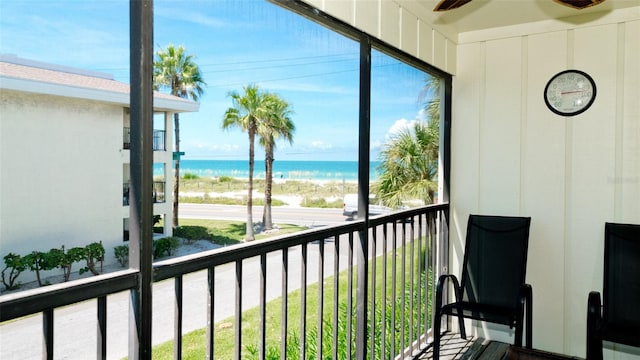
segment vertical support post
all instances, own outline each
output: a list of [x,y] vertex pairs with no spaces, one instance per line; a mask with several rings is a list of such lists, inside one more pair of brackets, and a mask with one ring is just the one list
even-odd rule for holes
[[131,145],[130,157],[131,169],[130,214],[130,268],[139,271],[138,286],[131,290],[130,303],[129,360],[152,359],[152,254],[153,182],[153,125],[151,120],[153,116],[153,0],[130,0],[130,67]]
[[208,301],[207,308],[207,360],[213,360],[215,359],[214,355],[215,351],[214,343],[215,333],[215,314],[214,310],[215,306],[215,267],[209,267],[208,270],[208,292],[207,297]]
[[367,327],[367,305],[368,283],[368,224],[369,220],[368,201],[369,188],[370,136],[371,54],[371,41],[369,37],[363,35],[360,41],[360,68],[359,133],[358,176],[358,215],[363,214],[364,223],[359,232],[359,240],[356,245],[357,269],[356,312],[356,359],[366,359]]
[[102,296],[97,299],[97,314],[98,326],[97,330],[98,334],[97,339],[97,359],[106,360],[107,341],[107,298],[106,296]]
[[174,308],[174,359],[178,360],[182,359],[182,330],[183,308],[183,279],[182,275],[179,275],[174,278],[174,293],[175,297]]
[[[452,100],[452,80],[450,76],[445,76],[441,79],[445,82],[440,94],[441,100],[441,119],[445,119],[440,124],[440,148],[439,171],[441,178],[438,180],[442,187],[439,191],[440,202],[449,202],[450,194],[451,164],[451,124],[452,118],[451,114]],[[443,272],[449,272],[449,211],[449,207],[438,214],[439,221],[437,221],[438,227],[437,233],[438,235],[436,248],[437,262],[435,269],[439,272],[433,276],[435,280]],[[448,288],[445,286],[443,297],[448,299]],[[446,328],[449,329],[449,320],[447,320]]]
[[43,325],[43,349],[42,359],[49,360],[54,360],[54,309],[52,308],[44,311],[42,315]]

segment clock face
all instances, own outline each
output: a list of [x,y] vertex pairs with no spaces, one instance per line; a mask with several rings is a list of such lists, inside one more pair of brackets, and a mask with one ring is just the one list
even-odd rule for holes
[[579,70],[567,70],[557,74],[549,80],[544,91],[544,96],[545,102],[548,108],[555,113],[564,116],[571,116],[579,114],[587,110],[593,104],[596,94],[596,88],[595,83],[589,75]]

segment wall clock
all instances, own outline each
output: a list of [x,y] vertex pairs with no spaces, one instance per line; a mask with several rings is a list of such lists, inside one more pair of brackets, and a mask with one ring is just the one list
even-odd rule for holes
[[547,83],[544,90],[544,99],[547,106],[551,111],[559,115],[566,116],[575,116],[587,110],[594,102],[596,95],[596,86],[594,81],[591,76],[582,71],[573,69],[560,72],[552,77]]

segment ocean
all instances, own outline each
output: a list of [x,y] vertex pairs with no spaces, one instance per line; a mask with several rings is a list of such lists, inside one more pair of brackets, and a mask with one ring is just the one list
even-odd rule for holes
[[[273,164],[273,179],[310,180],[357,181],[358,161],[298,161],[276,160]],[[238,178],[248,178],[248,160],[180,160],[180,173],[182,177],[187,173],[194,174],[201,177],[215,177],[228,176]],[[254,179],[265,179],[265,160],[255,160]],[[370,181],[377,180],[379,175],[377,171],[378,161],[370,163]],[[155,172],[162,171],[156,167]]]

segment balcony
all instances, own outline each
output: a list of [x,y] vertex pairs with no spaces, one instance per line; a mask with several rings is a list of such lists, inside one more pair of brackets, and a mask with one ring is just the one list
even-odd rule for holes
[[[346,353],[355,358],[417,358],[428,349],[432,318],[431,305],[435,286],[433,280],[445,264],[448,232],[448,204],[439,204],[344,224],[308,230],[285,236],[227,247],[155,263],[152,270],[154,299],[171,299],[166,309],[157,309],[151,323],[143,323],[144,316],[129,315],[129,323],[136,326],[122,326],[121,333],[133,328],[140,331],[129,330],[129,345],[118,346],[113,338],[107,338],[108,326],[117,326],[116,316],[118,305],[111,302],[117,294],[126,299],[128,291],[132,300],[137,298],[144,276],[134,268],[90,278],[3,296],[0,302],[0,322],[11,321],[34,314],[42,314],[42,326],[37,326],[31,337],[44,339],[42,349],[33,349],[45,359],[52,359],[63,351],[94,355],[101,359],[125,356],[144,344],[137,341],[149,335],[153,326],[160,326],[173,317],[173,342],[175,359],[182,358],[183,315],[192,307],[185,307],[186,301],[193,305],[192,292],[185,298],[185,290],[197,286],[205,288],[199,301],[207,305],[195,316],[206,321],[206,354],[209,359],[219,358],[214,343],[220,329],[215,325],[224,320],[233,328],[234,338],[233,354],[236,359],[246,358],[248,346],[255,346],[262,360],[268,350],[279,349],[282,354],[293,345],[304,359],[317,349],[323,349],[328,357],[338,358],[338,349],[323,338],[342,339]],[[67,338],[56,332],[54,314],[62,307],[86,301],[95,306],[95,315],[82,317],[81,322],[97,327],[97,337]],[[242,313],[255,306],[259,309],[259,336],[252,338],[243,335],[246,328]],[[128,314],[139,314],[151,311],[152,303],[133,301]],[[265,309],[270,299],[280,299],[279,316],[267,317]],[[219,315],[219,308],[233,303],[231,318]],[[295,302],[300,312],[293,317],[288,310]],[[278,332],[278,342],[268,339],[268,332]],[[298,331],[298,339],[307,339],[298,343],[291,339],[292,331]],[[17,344],[3,342],[0,346],[8,350]],[[167,281],[174,283],[172,287],[162,286]],[[197,281],[190,275],[198,273]],[[20,353],[29,349],[14,349]]]
[[[166,183],[163,181],[153,181],[153,203],[166,203],[165,191]],[[129,206],[130,192],[130,182],[123,182],[123,206]]]
[[[166,151],[165,138],[166,140],[165,130],[153,130],[153,151]],[[131,133],[130,135],[131,129],[128,127],[123,127],[123,149],[130,149],[131,143]]]

